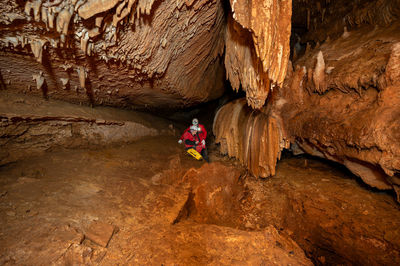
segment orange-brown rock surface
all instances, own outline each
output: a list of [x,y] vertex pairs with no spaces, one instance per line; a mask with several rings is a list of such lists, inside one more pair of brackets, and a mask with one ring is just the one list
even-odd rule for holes
[[[394,188],[398,193],[400,164],[400,130],[400,98],[399,51],[400,35],[398,31],[398,22],[384,29],[374,28],[370,26],[365,26],[357,30],[349,31],[347,36],[326,42],[317,49],[312,50],[296,62],[295,71],[288,76],[287,90],[282,92],[286,103],[283,107],[281,113],[286,124],[285,128],[302,149],[309,153],[342,163],[354,173],[362,178],[367,184],[380,189],[389,189]],[[318,63],[323,54],[324,66]]]
[[246,103],[245,99],[239,99],[223,106],[216,115],[214,123],[213,131],[216,137],[215,142],[220,143],[220,150],[223,154],[227,154],[232,157],[236,157],[241,163],[247,166],[253,175],[263,177],[268,177],[275,174],[275,169],[276,161],[280,158],[281,150],[289,147],[289,142],[283,137],[280,121],[268,112],[265,108],[260,111],[251,109]]
[[[184,156],[174,137],[163,136],[139,141],[119,147],[100,148],[95,150],[78,150],[49,153],[7,165],[0,173],[0,195],[2,202],[0,206],[0,263],[18,265],[30,264],[39,265],[90,265],[94,264],[111,265],[119,264],[130,265],[204,265],[208,264],[219,265],[249,264],[262,265],[312,265],[302,249],[289,237],[272,226],[268,226],[258,231],[248,231],[213,223],[213,218],[219,218],[220,211],[227,210],[223,216],[238,219],[226,206],[239,205],[238,201],[223,202],[239,196],[242,188],[237,182],[240,176],[237,170],[219,163],[207,164],[198,169],[188,167],[200,167],[200,163]],[[203,216],[201,223],[190,219],[192,213],[185,219],[177,219],[193,192],[198,215],[210,215],[211,220]],[[104,224],[112,238],[104,248],[90,233],[94,224]],[[161,169],[165,169],[158,180],[158,185],[154,182]]]
[[32,0],[26,1],[2,0],[0,4],[0,27],[2,33],[0,37],[0,64],[2,87],[10,90],[41,95],[70,101],[126,107],[183,107],[217,98],[223,93],[224,72],[222,55],[224,47],[224,28],[225,20],[223,7],[220,0],[206,1],[186,1],[106,0],[84,0],[50,1]]
[[[390,1],[369,1],[354,3],[352,11],[346,5],[335,14],[332,9],[337,5],[327,3],[324,7],[311,5],[312,1],[304,1],[306,7],[310,8],[312,25],[305,38],[309,38],[324,28],[326,39],[321,45],[316,38],[314,46],[308,43],[304,56],[289,64],[286,78],[283,87],[271,94],[266,104],[257,115],[255,111],[247,110],[244,104],[231,103],[221,108],[215,119],[214,126],[217,142],[221,142],[221,150],[238,159],[248,167],[253,174],[260,176],[272,175],[274,171],[264,172],[257,169],[274,169],[279,152],[269,152],[288,147],[285,143],[289,141],[293,144],[292,149],[299,153],[298,146],[304,152],[341,163],[372,187],[385,190],[394,189],[400,201],[400,134],[400,89],[400,63],[399,59],[400,43],[399,23],[396,13],[399,8]],[[265,121],[277,120],[276,133],[268,131],[254,135],[254,130],[265,125],[259,117],[266,116]],[[344,24],[348,27],[335,27],[338,14],[346,18]],[[318,12],[324,12],[323,23],[312,23],[313,19]],[[261,154],[275,159],[263,160]],[[255,149],[243,148],[255,144]],[[241,158],[257,158],[255,163],[248,159]],[[375,25],[368,25],[376,17]],[[296,1],[296,7],[302,1]],[[380,15],[379,10],[385,12]]]
[[149,114],[131,110],[124,110],[108,107],[91,108],[87,106],[79,106],[61,101],[45,100],[37,97],[9,94],[0,91],[0,165],[2,165],[42,154],[46,151],[53,151],[58,149],[87,147],[124,144],[134,141],[146,136],[153,136],[163,134],[173,134],[174,129],[169,127],[168,121]]
[[231,0],[232,18],[228,19],[226,38],[226,45],[225,64],[227,77],[236,91],[241,88],[245,91],[248,104],[257,109],[261,108],[264,104],[270,91],[276,86],[282,86],[286,73],[286,67],[289,57],[290,52],[289,41],[291,30],[291,22],[292,0],[281,1],[273,0],[255,1]]

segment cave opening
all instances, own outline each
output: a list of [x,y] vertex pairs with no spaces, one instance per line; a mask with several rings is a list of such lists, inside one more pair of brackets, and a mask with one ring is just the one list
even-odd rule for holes
[[[259,1],[82,0],[76,1],[8,0],[0,3],[0,225],[0,264],[92,264],[231,265],[235,264],[352,265],[369,264],[396,265],[400,263],[400,199],[399,94],[400,74],[399,0],[330,1],[326,0]],[[206,141],[211,163],[198,161],[188,155],[178,139],[196,116],[208,132]]]

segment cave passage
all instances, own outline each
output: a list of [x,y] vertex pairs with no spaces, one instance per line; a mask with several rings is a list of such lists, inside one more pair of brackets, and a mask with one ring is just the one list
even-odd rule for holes
[[[203,122],[202,114],[214,113],[220,101],[188,110],[188,114],[172,115],[174,122],[146,113],[108,108],[93,108],[31,97],[9,94],[2,97],[4,105],[14,105],[15,118],[29,120],[21,124],[26,152],[49,144],[49,128],[53,128],[52,138],[67,141],[69,149],[53,146],[48,150],[0,166],[1,219],[2,264],[8,264],[66,264],[165,263],[200,264],[237,262],[255,264],[267,263],[272,251],[279,262],[310,264],[356,264],[361,261],[376,261],[389,264],[397,258],[396,251],[387,243],[395,243],[398,230],[399,208],[390,194],[371,190],[361,186],[356,177],[334,165],[302,155],[294,157],[290,151],[286,151],[277,166],[276,176],[268,179],[254,178],[237,160],[221,155],[212,135],[207,139],[211,164],[197,161],[187,155],[177,141],[189,118],[195,115]],[[123,138],[130,138],[110,145],[102,139],[117,132]],[[138,138],[134,135],[121,134],[129,123],[128,131],[135,127],[149,136]],[[21,113],[27,105],[36,105],[36,116],[16,115],[19,109]],[[144,125],[138,125],[139,121],[149,121],[160,128],[155,137]],[[87,137],[95,133],[103,135],[89,141]],[[210,121],[204,120],[211,135]],[[73,113],[65,119],[66,111]],[[38,119],[40,113],[48,115]],[[226,239],[236,239],[233,243]]]
[[[327,0],[265,0],[261,1],[227,0],[191,1],[151,0],[82,0],[76,1],[2,0],[0,7],[0,265],[7,265],[314,265],[400,265],[400,35],[399,28],[400,0],[331,1]],[[209,132],[206,140],[210,163],[193,159],[177,141],[195,117]]]

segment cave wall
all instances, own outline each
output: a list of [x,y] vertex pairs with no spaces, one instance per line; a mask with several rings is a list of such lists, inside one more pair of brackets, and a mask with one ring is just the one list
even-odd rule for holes
[[218,98],[224,91],[224,72],[222,55],[224,50],[225,18],[223,6],[220,0],[201,1],[107,0],[82,0],[52,1],[31,0],[27,1],[1,0],[0,5],[1,12],[0,19],[0,64],[2,89],[75,102],[81,102],[94,105],[107,105],[132,108],[139,107],[184,107]]
[[363,26],[342,36],[335,40],[326,42],[319,47],[307,53],[295,63],[295,71],[288,76],[287,88],[291,88],[291,93],[284,92],[283,98],[287,101],[282,110],[283,121],[286,121],[285,127],[301,148],[308,153],[341,163],[371,186],[380,189],[389,189],[394,188],[398,193],[400,162],[399,130],[400,126],[400,97],[399,52],[400,36],[397,29],[400,25],[396,22],[389,26],[380,30],[370,26]]
[[127,144],[147,136],[174,135],[176,130],[166,120],[147,113],[130,110],[122,110],[118,108],[104,107],[92,108],[88,106],[72,104],[64,101],[48,100],[28,95],[11,94],[6,91],[0,91],[0,166],[49,152],[53,153],[65,149],[93,148],[110,145],[117,146]]
[[[400,166],[400,112],[400,71],[399,50],[400,44],[398,1],[355,1],[350,4],[344,1],[293,1],[293,7],[295,11],[292,21],[294,29],[305,28],[306,32],[297,38],[298,45],[294,47],[293,60],[288,63],[285,81],[282,86],[270,93],[267,102],[259,111],[267,118],[259,119],[253,110],[243,104],[231,103],[221,108],[214,122],[217,143],[221,143],[221,151],[240,160],[254,175],[264,177],[269,173],[258,169],[274,169],[281,152],[270,153],[290,147],[296,153],[307,153],[341,163],[371,187],[386,190],[395,189],[399,202]],[[275,130],[268,130],[264,121],[275,120]],[[265,134],[257,134],[249,138],[259,127],[264,128]],[[262,159],[267,154],[276,154],[272,160]],[[255,145],[256,149],[248,149],[245,145]],[[223,113],[235,114],[228,118]],[[235,133],[234,127],[239,129],[239,133]],[[258,143],[242,145],[247,142]],[[268,171],[272,176],[274,171]],[[240,158],[252,158],[246,160]]]
[[[232,0],[224,6],[223,0],[196,1],[94,0],[40,1],[2,0],[0,20],[0,82],[2,90],[96,105],[110,105],[120,107],[184,107],[218,98],[224,91],[224,77],[230,81],[234,90],[244,90],[247,98],[224,106],[215,117],[214,130],[222,151],[239,159],[255,175],[265,177],[275,174],[275,165],[282,149],[290,147],[297,152],[305,152],[344,164],[368,184],[379,189],[393,189],[400,193],[399,126],[399,42],[399,0],[354,1],[350,4],[345,1],[295,0],[278,1],[274,0],[254,1]],[[296,36],[292,51],[292,61],[289,61],[291,31]]]

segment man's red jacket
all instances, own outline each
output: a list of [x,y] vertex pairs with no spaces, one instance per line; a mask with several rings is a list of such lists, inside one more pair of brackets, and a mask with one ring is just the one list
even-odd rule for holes
[[[193,136],[191,132],[189,131],[188,131],[183,134],[183,141],[185,145],[186,148],[195,148],[197,152],[201,153],[201,152],[204,147],[205,146],[201,144],[201,142],[199,134],[197,134]],[[195,142],[198,141],[198,142],[196,145]]]
[[[207,133],[206,129],[205,128],[202,124],[198,124],[199,128],[200,126],[200,132],[199,130],[197,134],[199,135],[200,141],[201,143],[201,141],[206,139]],[[180,139],[181,140],[185,139],[184,138],[185,133],[188,132],[190,133],[190,125],[184,132]]]

